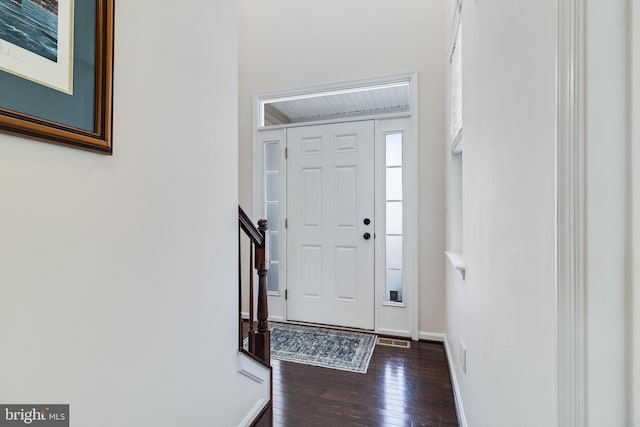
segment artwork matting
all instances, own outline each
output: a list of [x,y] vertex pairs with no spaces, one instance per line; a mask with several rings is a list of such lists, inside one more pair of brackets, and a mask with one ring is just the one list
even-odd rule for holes
[[[53,0],[58,8],[59,23],[58,28],[58,60],[69,69],[68,88],[57,87],[48,80],[51,74],[45,70],[43,79],[37,77],[38,61],[32,63],[26,73],[16,72],[16,68],[3,53],[7,53],[8,40],[0,39],[0,131],[29,137],[49,142],[106,154],[112,154],[113,8],[114,0]],[[0,0],[0,3],[21,3],[20,7],[30,6],[31,2],[42,3],[48,0]],[[14,44],[10,44],[12,53],[17,51]],[[63,63],[68,57],[67,66]],[[10,4],[15,10],[16,4]]]

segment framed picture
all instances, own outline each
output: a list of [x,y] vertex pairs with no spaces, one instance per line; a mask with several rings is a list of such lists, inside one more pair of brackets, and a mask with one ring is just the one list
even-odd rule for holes
[[49,142],[107,154],[112,154],[113,8],[113,0],[0,0],[0,131],[29,137]]

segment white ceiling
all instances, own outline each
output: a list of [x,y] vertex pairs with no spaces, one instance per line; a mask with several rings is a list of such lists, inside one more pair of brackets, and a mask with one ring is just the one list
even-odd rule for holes
[[372,115],[384,113],[405,112],[409,110],[409,85],[393,85],[385,87],[374,87],[355,89],[333,93],[316,94],[305,96],[301,96],[277,100],[265,104],[265,125],[272,125],[344,118],[358,116]]

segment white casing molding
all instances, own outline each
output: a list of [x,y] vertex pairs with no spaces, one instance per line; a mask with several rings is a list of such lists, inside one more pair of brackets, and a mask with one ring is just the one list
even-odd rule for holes
[[632,336],[631,363],[631,382],[630,386],[631,402],[631,411],[630,418],[632,426],[640,426],[640,6],[637,1],[630,1],[631,12],[630,53],[631,59],[630,80],[629,84],[631,88],[630,127],[631,143],[630,152],[631,164],[629,169],[631,173],[630,213],[632,233],[631,244],[632,259],[630,268],[631,284],[631,312],[630,327]]
[[260,390],[260,397],[251,410],[240,423],[239,426],[250,426],[268,404],[270,399],[271,383],[271,370],[252,359],[248,356],[240,352],[238,354],[238,361],[239,365],[238,370],[239,373],[261,385]]
[[396,337],[407,338],[411,339],[412,338],[411,333],[410,331],[404,330],[400,330],[384,328],[376,328],[374,333],[381,335],[386,335]]
[[[275,264],[279,270],[278,292],[268,292],[269,319],[274,320],[286,318],[286,305],[284,292],[286,288],[286,247],[284,206],[286,206],[286,163],[285,159],[286,133],[284,128],[263,130],[259,131],[254,125],[253,133],[252,156],[253,177],[252,188],[252,219],[256,222],[260,219],[266,217],[264,198],[265,194],[264,159],[266,143],[277,143],[280,148],[280,161],[279,170],[280,174],[279,203],[280,207],[279,230],[279,264]],[[253,108],[254,123],[257,123],[258,110]],[[254,96],[254,103],[258,102]],[[253,276],[257,278],[255,271]],[[270,229],[274,227],[270,224]]]
[[[460,392],[460,388],[457,380],[456,371],[455,371],[450,348],[446,334],[429,334],[435,336],[441,336],[444,343],[447,360],[449,367],[450,377],[453,389],[454,398],[458,419],[459,425],[462,427],[466,427],[468,426]],[[423,333],[421,331],[421,339],[423,339],[422,336]]]
[[585,306],[586,301],[585,268],[585,126],[585,0],[558,0],[557,93],[556,198],[557,295],[558,325],[558,426],[577,427],[586,425],[586,333]]
[[[410,336],[413,341],[419,339],[419,263],[418,254],[419,242],[418,235],[407,231],[419,229],[418,207],[419,197],[419,179],[418,152],[419,154],[417,112],[417,74],[413,74],[411,89],[412,116],[407,118],[376,119],[376,163],[375,184],[376,190],[375,235],[382,238],[375,238],[376,250],[375,260],[376,280],[375,329],[377,333],[400,336]],[[386,178],[384,161],[385,157],[385,135],[391,133],[403,133],[403,265],[405,302],[401,304],[385,303],[385,245],[384,241],[386,220],[384,191]]]
[[[275,316],[269,315],[268,320],[269,321],[279,322],[283,323],[287,321],[281,316]],[[242,311],[241,314],[243,320],[248,320],[249,318],[249,314],[250,313]]]
[[[420,331],[419,334],[419,340],[429,341],[442,342],[444,343],[446,339],[446,335],[442,333],[436,333]],[[454,366],[450,364],[451,368]]]

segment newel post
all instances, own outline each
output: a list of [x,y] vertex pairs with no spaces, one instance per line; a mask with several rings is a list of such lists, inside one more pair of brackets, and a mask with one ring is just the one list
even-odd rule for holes
[[267,275],[270,263],[269,254],[270,235],[268,227],[268,221],[264,219],[258,220],[258,229],[262,235],[264,244],[261,246],[256,245],[255,252],[256,264],[256,268],[258,275],[258,297],[257,318],[258,322],[255,334],[255,355],[270,365],[270,332],[268,327],[267,282]]

